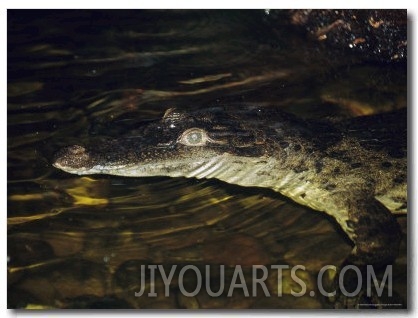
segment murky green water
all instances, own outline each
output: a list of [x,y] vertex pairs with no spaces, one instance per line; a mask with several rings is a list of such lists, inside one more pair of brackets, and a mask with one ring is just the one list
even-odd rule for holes
[[[304,117],[353,116],[390,110],[406,106],[406,72],[403,64],[385,65],[361,62],[356,57],[340,55],[312,42],[291,28],[284,19],[272,23],[264,11],[132,11],[9,11],[8,16],[8,301],[10,308],[287,308],[327,308],[331,305],[318,293],[315,281],[318,271],[326,264],[339,265],[351,251],[351,245],[334,224],[322,214],[297,205],[270,191],[254,188],[247,189],[215,181],[161,178],[126,178],[106,176],[79,177],[61,172],[51,166],[52,155],[62,146],[81,142],[93,136],[104,135],[117,136],[133,129],[141,122],[159,117],[169,107],[197,107],[250,104],[279,107]],[[278,297],[277,271],[271,270],[266,284],[274,297],[246,297],[240,289],[227,298],[227,288],[221,297],[211,297],[202,292],[193,297],[186,297],[180,292],[178,280],[172,282],[170,297],[165,297],[163,280],[157,275],[155,286],[158,297],[135,297],[134,292],[140,289],[140,266],[151,264],[203,267],[225,265],[227,281],[231,281],[235,265],[241,265],[248,280],[251,276],[251,265],[303,265],[307,268],[300,276],[307,286],[307,294],[302,297],[291,296],[290,289],[297,290],[288,270],[283,271],[282,296]],[[401,301],[406,302],[406,242],[394,267],[394,290]],[[193,290],[195,276],[188,275],[185,284]],[[406,234],[406,217],[400,217],[400,221]]]

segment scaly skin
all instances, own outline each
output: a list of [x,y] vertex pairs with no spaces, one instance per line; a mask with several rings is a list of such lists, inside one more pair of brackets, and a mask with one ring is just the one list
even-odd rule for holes
[[397,254],[401,236],[399,226],[393,213],[406,213],[406,179],[407,171],[406,140],[406,110],[336,122],[305,121],[274,109],[252,108],[231,109],[224,106],[194,111],[167,110],[162,119],[147,124],[133,136],[101,141],[90,147],[76,145],[64,148],[56,156],[54,166],[67,172],[81,175],[90,174],[106,174],[135,177],[156,176],[214,178],[242,186],[254,186],[270,188],[288,197],[298,203],[328,214],[334,218],[355,245],[348,262],[361,266],[368,264],[384,265],[393,261]]

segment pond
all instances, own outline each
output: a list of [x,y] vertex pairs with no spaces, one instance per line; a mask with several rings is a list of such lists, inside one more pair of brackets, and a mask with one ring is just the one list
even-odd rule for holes
[[[8,171],[8,308],[19,308],[332,308],[332,304],[318,293],[316,278],[323,265],[340,265],[352,250],[351,243],[328,216],[299,205],[272,191],[255,187],[245,188],[215,180],[158,177],[134,178],[103,175],[79,176],[65,173],[51,166],[54,155],[63,145],[80,144],[96,136],[118,136],[128,133],[142,123],[161,117],[166,109],[173,107],[180,109],[229,105],[237,107],[253,105],[278,108],[304,118],[354,117],[398,109],[406,106],[406,61],[389,63],[362,58],[350,51],[331,48],[322,42],[313,41],[300,29],[289,23],[289,12],[259,10],[8,10],[8,103],[7,107],[8,139],[7,149]],[[266,285],[272,297],[265,297],[259,283],[257,295],[248,297],[243,288],[238,288],[228,297],[228,287],[239,264],[250,288],[252,266],[264,266],[269,269]],[[397,303],[407,306],[406,215],[397,219],[405,232],[400,254],[393,266],[393,288]],[[182,290],[193,291],[198,279],[193,269],[204,270],[206,265],[211,265],[213,290],[219,290],[220,264],[225,266],[225,291],[218,297],[210,297],[204,289],[188,298]],[[182,284],[177,275],[170,284],[170,295],[166,297],[164,279],[158,266],[152,275],[152,265],[162,265],[167,273],[176,265],[177,272],[190,266]],[[301,285],[291,279],[291,269],[300,263],[306,266],[297,273],[307,290],[302,297],[294,297],[291,291],[300,292]],[[144,294],[135,296],[145,279]],[[275,264],[288,266],[281,271],[270,267]]]

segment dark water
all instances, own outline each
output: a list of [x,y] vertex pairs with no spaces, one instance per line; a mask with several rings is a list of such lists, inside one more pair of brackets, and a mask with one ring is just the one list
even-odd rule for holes
[[[211,180],[156,178],[135,179],[105,176],[81,177],[62,173],[51,166],[52,155],[62,146],[82,142],[92,136],[123,134],[143,121],[159,117],[169,107],[197,107],[254,104],[264,107],[278,107],[305,117],[354,116],[385,111],[406,106],[406,71],[403,65],[379,64],[362,61],[358,56],[328,50],[324,45],[308,41],[304,34],[288,25],[285,12],[272,20],[263,10],[117,11],[20,11],[8,10],[8,303],[10,308],[325,308],[332,306],[318,292],[315,281],[318,271],[326,264],[339,265],[351,251],[350,242],[326,216],[295,204],[272,192],[254,188],[247,189]],[[308,287],[304,297],[292,297],[290,290],[298,291],[298,286],[290,277],[290,269],[283,271],[281,288],[284,294],[278,298],[278,273],[272,269],[266,283],[273,297],[246,297],[240,289],[227,298],[228,287],[221,297],[212,298],[203,291],[193,297],[186,297],[179,291],[179,283],[172,280],[170,297],[165,297],[162,279],[157,275],[155,287],[159,292],[157,297],[135,297],[134,292],[140,290],[140,266],[150,264],[187,266],[226,265],[226,282],[231,281],[234,265],[241,265],[251,287],[251,265],[303,265],[307,268],[298,275]],[[403,242],[401,254],[393,268],[393,288],[400,303],[406,303],[406,248]],[[185,280],[192,291],[197,276],[189,275]],[[400,221],[406,233],[406,217],[400,217]]]

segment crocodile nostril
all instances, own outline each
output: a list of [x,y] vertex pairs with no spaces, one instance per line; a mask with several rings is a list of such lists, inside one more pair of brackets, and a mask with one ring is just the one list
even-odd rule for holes
[[78,145],[72,145],[62,149],[54,156],[54,160],[53,165],[56,167],[61,169],[66,168],[75,168],[86,167],[90,160],[90,155],[86,148],[82,146]]
[[72,145],[74,146],[70,146],[67,148],[70,153],[76,155],[82,154],[86,152],[86,149],[84,147],[77,145]]

